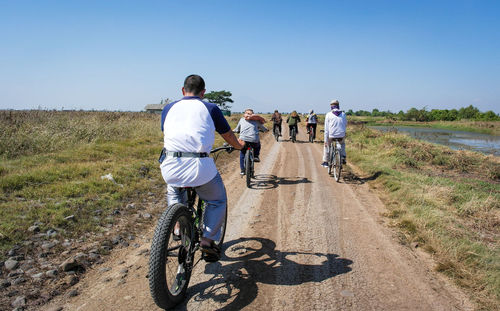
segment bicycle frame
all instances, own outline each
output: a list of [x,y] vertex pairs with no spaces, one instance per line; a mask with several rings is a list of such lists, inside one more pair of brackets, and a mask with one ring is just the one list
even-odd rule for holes
[[[187,251],[186,258],[186,268],[190,270],[194,269],[194,265],[192,261],[196,252],[200,247],[200,240],[202,236],[203,232],[203,223],[204,201],[199,197],[194,188],[190,187],[185,187],[187,198],[186,206],[192,215],[192,235],[190,238],[191,242]],[[211,151],[212,154],[217,152],[221,150],[227,149],[227,147],[220,147]],[[181,247],[177,246],[172,248],[167,249],[168,252],[173,251]],[[214,156],[214,160],[215,162],[218,156]]]

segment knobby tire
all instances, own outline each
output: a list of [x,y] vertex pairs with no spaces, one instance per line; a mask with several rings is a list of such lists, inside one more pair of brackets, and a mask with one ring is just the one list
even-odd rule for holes
[[[184,204],[176,203],[168,208],[162,215],[156,227],[151,247],[149,265],[149,284],[152,297],[156,304],[161,308],[166,309],[171,308],[183,301],[185,297],[191,275],[193,258],[190,258],[190,264],[186,263],[194,234],[193,229],[192,214]],[[174,227],[178,221],[180,225],[180,241],[174,241],[173,237]]]
[[246,184],[247,187],[250,188],[251,180],[253,171],[252,173],[253,166],[252,168],[252,161],[251,156],[252,158],[251,151],[252,150],[247,150],[245,156],[245,161],[244,159],[245,166]]

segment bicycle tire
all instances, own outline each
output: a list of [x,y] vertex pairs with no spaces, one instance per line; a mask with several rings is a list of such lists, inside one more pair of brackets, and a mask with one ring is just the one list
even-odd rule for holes
[[251,181],[252,175],[251,154],[250,156],[251,150],[247,150],[246,152],[244,161],[245,165],[246,184],[247,187],[250,188]]
[[341,174],[342,167],[341,158],[339,150],[336,150],[335,152],[334,161],[334,165],[333,169],[334,175],[336,181],[339,182]]
[[309,142],[313,143],[313,131],[311,127],[309,135]]
[[274,131],[274,135],[277,142],[279,141],[279,132],[278,128],[275,128]]
[[[168,208],[162,215],[157,225],[155,230],[151,247],[149,263],[149,282],[150,292],[155,303],[161,308],[166,309],[174,307],[185,299],[186,293],[191,275],[193,259],[187,261],[193,237],[193,227],[194,227],[192,214],[184,204],[176,203]],[[178,221],[180,225],[180,240],[176,241],[173,238],[174,227]]]
[[291,138],[293,143],[297,142],[296,141],[296,132],[295,128],[292,129]]

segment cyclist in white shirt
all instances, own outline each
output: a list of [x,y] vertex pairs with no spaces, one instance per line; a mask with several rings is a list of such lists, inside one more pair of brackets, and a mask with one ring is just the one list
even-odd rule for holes
[[329,143],[335,138],[342,138],[341,143],[342,148],[341,153],[342,161],[344,165],[346,162],[345,140],[347,121],[346,116],[344,112],[340,110],[338,100],[332,100],[330,104],[331,111],[325,115],[324,132],[324,151],[322,167],[328,167],[328,163]]
[[182,91],[184,97],[180,100],[166,105],[162,111],[161,126],[164,136],[164,143],[163,158],[160,166],[162,175],[167,185],[167,196],[168,206],[177,203],[186,203],[187,199],[186,187],[193,187],[201,199],[206,202],[204,217],[203,236],[200,243],[202,252],[213,261],[220,259],[220,249],[213,241],[219,239],[221,226],[226,210],[227,197],[224,185],[213,160],[209,155],[215,138],[215,132],[219,133],[230,145],[237,149],[244,148],[238,141],[221,111],[215,104],[202,101],[205,91],[205,81],[198,75],[190,75],[185,79]]
[[314,110],[310,110],[309,114],[307,117],[306,123],[307,133],[309,134],[312,129],[313,133],[313,139],[317,138],[316,137],[316,133],[317,121],[317,116],[314,112]]

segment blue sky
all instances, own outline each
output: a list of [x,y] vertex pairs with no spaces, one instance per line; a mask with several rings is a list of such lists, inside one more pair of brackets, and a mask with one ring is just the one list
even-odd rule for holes
[[228,90],[233,93],[233,110],[238,112],[249,106],[258,111],[327,111],[330,99],[339,99],[342,109],[406,111],[410,108],[449,109],[473,105],[483,111],[500,111],[500,1],[252,1],[13,1],[0,1],[0,109],[83,109],[137,111],[164,98],[179,99],[184,78],[193,72],[205,78],[208,91]]

